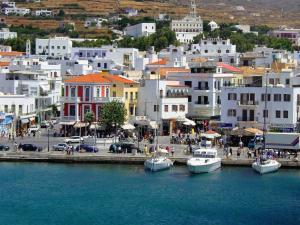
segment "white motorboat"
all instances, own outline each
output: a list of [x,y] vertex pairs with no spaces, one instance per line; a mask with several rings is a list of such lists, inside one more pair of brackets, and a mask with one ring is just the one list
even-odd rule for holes
[[164,156],[159,156],[155,157],[148,159],[144,162],[145,169],[149,170],[153,172],[159,171],[163,170],[168,169],[173,165],[173,162],[168,158]]
[[222,159],[217,156],[217,149],[207,148],[205,149],[198,149],[194,151],[194,153],[193,157],[188,160],[187,163],[188,168],[191,173],[206,173],[214,171],[220,168],[221,168],[221,160]]
[[264,160],[262,159],[258,159],[252,164],[252,168],[257,172],[261,174],[269,173],[278,171],[278,170],[281,166],[281,164],[275,160],[271,159]]

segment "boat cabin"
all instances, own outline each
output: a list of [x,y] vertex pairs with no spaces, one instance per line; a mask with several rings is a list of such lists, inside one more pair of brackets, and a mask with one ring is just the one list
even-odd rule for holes
[[217,156],[217,150],[211,149],[198,149],[194,151],[194,157],[207,158],[216,158]]

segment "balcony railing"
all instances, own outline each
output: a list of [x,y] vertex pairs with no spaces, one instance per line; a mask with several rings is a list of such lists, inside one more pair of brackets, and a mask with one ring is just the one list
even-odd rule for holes
[[207,102],[203,102],[195,101],[195,104],[198,105],[209,105],[211,103]]
[[203,90],[208,91],[209,89],[209,87],[194,87],[194,90]]
[[61,121],[77,121],[76,116],[61,116],[60,119],[61,117]]
[[124,102],[124,98],[122,97],[95,97],[91,98],[83,97],[84,98],[76,97],[61,97],[61,102],[72,103],[84,102],[95,103],[103,103],[107,102],[116,101]]
[[242,118],[244,117],[237,117],[237,121],[242,122],[257,122],[258,121],[258,117],[251,117],[253,118],[248,117]]
[[238,105],[241,106],[258,106],[259,104],[259,102],[257,101],[246,100],[244,101],[238,101]]

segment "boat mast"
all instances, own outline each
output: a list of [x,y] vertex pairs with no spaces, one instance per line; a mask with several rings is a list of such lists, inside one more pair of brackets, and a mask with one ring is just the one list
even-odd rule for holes
[[156,95],[157,93],[156,110],[156,130],[155,134],[156,136],[156,149],[158,152],[158,125],[159,109],[159,98],[160,92],[159,88],[160,74],[160,65],[159,65],[157,77],[157,91]]
[[263,115],[264,118],[263,122],[264,120],[263,129],[263,152],[266,148],[266,143],[265,139],[267,128],[266,124],[267,110],[266,112],[267,108],[267,103],[268,97],[267,99],[268,91],[268,84],[267,86],[268,78],[267,80],[269,71],[267,71],[265,75],[265,95],[264,99],[265,101]]

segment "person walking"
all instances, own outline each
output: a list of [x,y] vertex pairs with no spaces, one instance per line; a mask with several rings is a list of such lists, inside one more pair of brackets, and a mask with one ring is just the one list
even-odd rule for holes
[[171,150],[172,157],[173,157],[175,152],[174,147],[172,147]]

